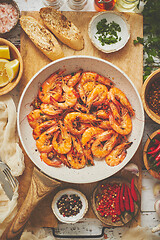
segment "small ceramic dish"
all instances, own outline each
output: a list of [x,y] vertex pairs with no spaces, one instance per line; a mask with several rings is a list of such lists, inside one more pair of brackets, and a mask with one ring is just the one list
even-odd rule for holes
[[84,217],[88,209],[88,202],[84,194],[83,194],[79,191],[75,189],[65,189],[60,191],[55,195],[55,196],[52,202],[52,208],[53,212],[59,221],[65,223],[72,224],[77,222]]
[[1,45],[5,45],[9,46],[10,54],[11,58],[10,60],[18,59],[19,61],[19,70],[17,75],[13,80],[3,87],[0,87],[0,96],[5,94],[9,92],[15,87],[16,87],[20,80],[22,76],[23,70],[23,61],[20,53],[16,46],[14,45],[9,41],[2,38],[0,38],[0,47]]
[[[154,170],[156,169],[152,169],[152,165],[154,158],[151,158],[151,154],[147,154],[147,153],[149,150],[149,148],[155,146],[153,140],[158,139],[160,142],[160,134],[157,133],[160,133],[160,129],[156,131],[151,134],[147,140],[144,147],[143,152],[143,158],[144,164],[147,170],[154,178],[159,179],[160,179],[160,174],[157,174],[159,173]],[[157,168],[159,169],[160,172],[160,164]],[[155,156],[156,159],[156,156],[158,153]],[[157,162],[158,164],[158,161]]]
[[[131,195],[131,186],[130,182],[126,179],[122,178],[109,178],[105,180],[100,182],[97,186],[93,192],[92,199],[91,198],[92,206],[93,210],[98,219],[104,224],[109,227],[121,227],[128,223],[133,219],[135,219],[136,215],[138,214],[140,203],[140,195],[135,185],[134,186],[135,191],[137,196],[137,200],[135,202],[132,197],[133,202],[132,207],[133,211],[131,213],[131,201],[128,202],[125,191],[128,191],[128,187],[130,189],[129,191]],[[119,204],[119,210],[118,210],[117,203],[117,201],[120,205],[123,200],[124,211],[118,213],[122,207],[122,204],[121,207]],[[125,209],[126,204],[125,201],[130,204],[128,204],[129,209]],[[127,196],[129,196],[128,194],[127,192]],[[122,188],[123,190],[120,189]]]
[[[130,37],[130,26],[122,15],[123,14],[112,12],[114,11],[110,11],[106,12],[100,13],[92,18],[89,24],[88,29],[88,33],[92,43],[97,49],[105,53],[111,53],[119,50],[125,46],[128,41]],[[114,22],[120,26],[121,30],[120,32],[117,32],[118,37],[118,41],[115,43],[110,44],[106,44],[102,45],[101,41],[97,38],[101,35],[97,34],[97,25],[102,19],[106,19],[107,20],[106,24],[110,24],[110,23]]]
[[[20,11],[18,6],[16,2],[13,0],[1,0],[0,3],[0,16],[2,11],[3,13],[1,19],[1,20],[4,25],[2,26],[1,25],[0,30],[0,36],[2,37],[9,33],[9,32],[15,28],[19,20],[20,15]],[[1,29],[1,28],[2,27],[2,28],[2,32]],[[4,17],[4,22],[3,20]],[[7,25],[8,23],[8,27]]]
[[[158,80],[157,84],[159,88],[160,76],[160,68],[156,70],[148,76],[148,77],[145,81],[142,88],[142,100],[144,108],[148,116],[154,121],[159,124],[160,124],[160,115],[156,114],[153,110],[154,110],[150,105],[147,98],[149,91],[153,91],[153,89],[152,84],[156,82]],[[153,93],[153,100],[154,100],[155,96],[156,97],[155,93]],[[158,105],[156,103],[156,105],[158,109]],[[152,100],[152,104],[153,102]],[[159,100],[160,102],[160,99]]]

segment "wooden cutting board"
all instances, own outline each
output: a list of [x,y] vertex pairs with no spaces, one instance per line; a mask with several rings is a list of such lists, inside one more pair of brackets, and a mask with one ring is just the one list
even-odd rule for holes
[[[61,43],[60,43],[63,50],[65,56],[78,55],[86,55],[98,57],[107,60],[111,62],[120,68],[128,75],[135,85],[140,94],[142,85],[143,73],[143,49],[142,45],[134,46],[133,41],[138,36],[143,38],[143,18],[141,15],[132,13],[124,13],[122,14],[126,19],[130,25],[131,32],[131,36],[128,42],[125,47],[117,52],[108,54],[103,53],[96,49],[92,44],[88,36],[88,26],[89,22],[94,15],[98,13],[95,12],[64,12],[64,15],[70,20],[79,28],[83,35],[85,42],[85,46],[83,50],[79,51],[73,50]],[[22,79],[19,86],[20,88],[20,92],[22,92],[27,83],[35,73],[47,64],[51,62],[39,49],[37,49],[31,41],[22,30],[21,37],[21,52],[23,60],[24,66],[24,70]],[[32,226],[41,227],[57,227],[57,220],[53,214],[51,208],[51,203],[54,195],[59,189],[58,189],[53,192],[45,199],[38,205],[32,214],[29,222]],[[33,169],[34,165],[24,152],[25,156],[25,163],[26,167],[23,175],[19,179],[20,184],[19,191],[19,207],[24,200],[28,190],[30,183]],[[88,184],[74,184],[62,183],[62,188],[67,188],[69,187],[78,189],[84,193],[87,197],[89,201],[89,211],[85,217],[95,218],[95,216],[90,205],[90,200],[93,190],[98,183]],[[136,185],[141,193],[141,177],[142,179],[141,168],[142,159],[141,152],[141,145],[135,155],[131,161],[137,164],[139,168],[140,172],[140,176],[136,180]],[[22,15],[28,15],[36,18],[41,22],[38,12],[22,12]],[[132,225],[140,225],[140,213],[137,217],[137,222],[133,220]],[[120,172],[115,175],[124,176],[130,179],[130,174],[125,174]]]

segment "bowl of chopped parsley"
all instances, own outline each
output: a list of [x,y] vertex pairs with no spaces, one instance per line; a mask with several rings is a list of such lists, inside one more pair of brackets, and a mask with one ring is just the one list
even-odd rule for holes
[[111,53],[119,50],[125,46],[128,41],[130,37],[130,26],[122,15],[123,14],[112,12],[114,11],[108,11],[110,12],[106,12],[100,13],[93,17],[90,22],[88,28],[88,33],[92,43],[97,49],[103,52],[107,53]]

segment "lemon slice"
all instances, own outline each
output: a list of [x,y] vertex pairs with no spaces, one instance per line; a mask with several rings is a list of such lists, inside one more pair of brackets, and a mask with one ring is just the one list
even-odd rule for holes
[[19,60],[17,59],[15,59],[11,61],[6,63],[5,66],[6,72],[10,82],[11,81],[17,76],[17,75],[19,68]]
[[0,47],[0,58],[9,59],[10,59],[10,53],[9,46],[5,45],[1,46]]
[[8,60],[4,59],[0,59],[0,87],[2,87],[9,83],[10,80],[9,79],[5,68],[5,64],[9,62]]

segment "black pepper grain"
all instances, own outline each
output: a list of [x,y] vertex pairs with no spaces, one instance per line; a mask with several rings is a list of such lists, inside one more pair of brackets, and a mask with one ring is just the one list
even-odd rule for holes
[[57,207],[61,215],[65,216],[66,217],[74,216],[78,214],[82,208],[82,202],[80,198],[77,194],[73,194],[69,195],[65,194],[63,195],[62,195],[60,199],[59,199],[57,203]]
[[153,81],[149,87],[148,91],[146,95],[146,100],[148,104],[148,105],[152,111],[156,114],[160,116],[160,79],[155,79],[157,80]]

